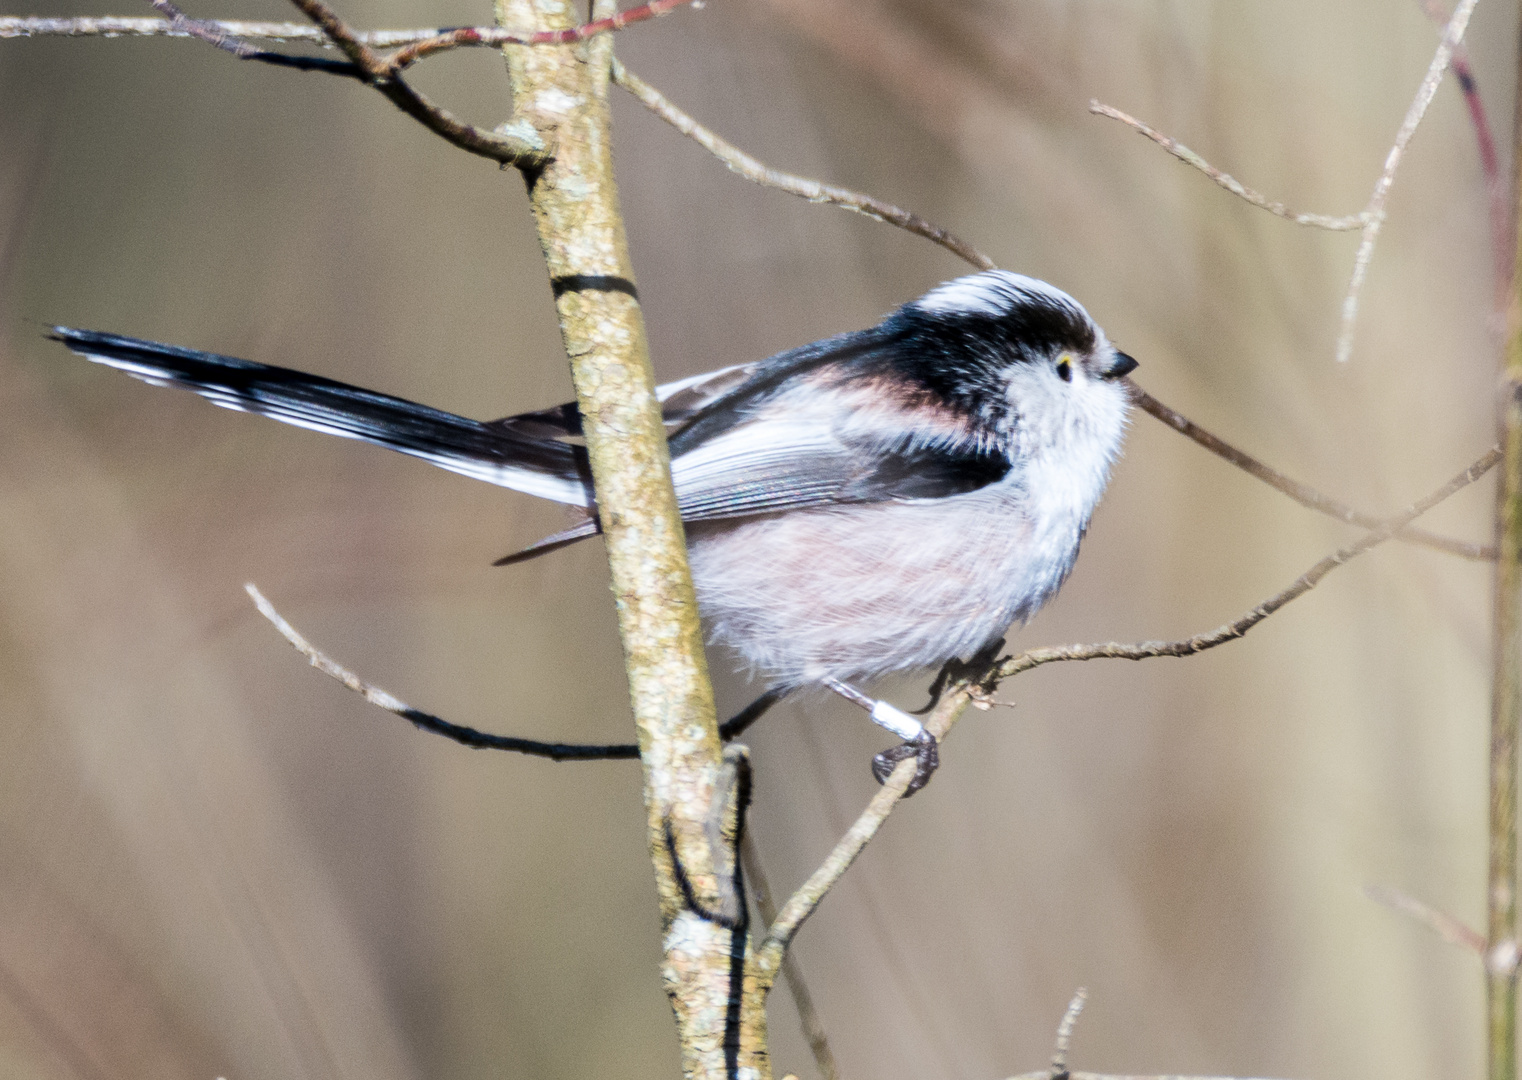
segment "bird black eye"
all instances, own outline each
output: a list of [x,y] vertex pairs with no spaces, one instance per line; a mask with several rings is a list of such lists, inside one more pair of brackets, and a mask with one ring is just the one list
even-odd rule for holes
[[1071,362],[1068,356],[1063,355],[1056,365],[1056,371],[1060,378],[1065,382],[1072,382],[1072,369]]

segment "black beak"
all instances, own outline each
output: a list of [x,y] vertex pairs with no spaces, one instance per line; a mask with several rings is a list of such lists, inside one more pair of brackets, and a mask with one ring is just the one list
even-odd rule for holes
[[1114,380],[1122,378],[1134,371],[1139,366],[1138,361],[1126,354],[1116,349],[1112,364],[1102,373],[1102,377],[1107,380]]

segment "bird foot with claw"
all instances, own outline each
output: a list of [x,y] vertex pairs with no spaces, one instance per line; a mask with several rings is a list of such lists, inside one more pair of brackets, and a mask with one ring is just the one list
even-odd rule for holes
[[911,757],[918,759],[914,777],[905,792],[905,798],[923,788],[939,764],[938,741],[919,721],[885,701],[871,698],[849,684],[833,679],[826,679],[822,682],[829,689],[867,710],[873,722],[905,740],[898,746],[874,756],[872,768],[879,783],[885,783],[898,763]]
[[917,737],[875,755],[872,764],[873,773],[880,784],[885,784],[899,762],[915,757],[917,764],[915,773],[904,793],[905,798],[911,796],[925,786],[939,765],[938,740],[927,731],[922,731]]

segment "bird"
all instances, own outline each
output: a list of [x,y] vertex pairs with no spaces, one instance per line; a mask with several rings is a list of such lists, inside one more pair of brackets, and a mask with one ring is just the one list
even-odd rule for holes
[[[939,763],[937,742],[916,718],[854,685],[892,673],[931,669],[981,653],[1035,615],[1065,582],[1123,444],[1131,401],[1127,378],[1138,362],[1115,347],[1081,304],[1045,281],[998,269],[943,282],[871,326],[657,387],[698,603],[710,636],[769,687],[758,707],[810,686],[823,686],[866,708],[873,721],[904,740],[873,758],[873,774],[883,782],[900,760],[917,759],[909,794],[922,788]],[[50,335],[77,354],[152,384],[188,389],[218,405],[397,450],[461,474],[573,508],[576,524],[500,560],[499,566],[543,555],[599,532],[594,490],[576,403],[481,422],[303,372],[120,335],[58,326]]]

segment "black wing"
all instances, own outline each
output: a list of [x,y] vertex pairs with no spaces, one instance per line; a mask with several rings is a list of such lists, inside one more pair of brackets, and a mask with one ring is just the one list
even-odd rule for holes
[[[656,388],[669,429],[674,481],[683,518],[692,522],[840,504],[945,498],[970,492],[1003,479],[1011,466],[1001,443],[905,374],[893,351],[904,343],[892,322],[869,330],[828,338],[757,363],[731,367]],[[528,435],[567,437],[581,435],[581,416],[574,403],[491,422],[498,427]],[[584,524],[540,542],[552,549],[596,532],[595,525]],[[508,559],[540,553],[538,545]]]
[[[730,367],[657,386],[655,392],[662,407],[663,421],[670,432],[690,422],[695,415],[730,391],[747,383],[762,363],[750,363]],[[556,438],[582,436],[582,419],[576,402],[568,402],[551,408],[516,414],[487,422],[488,426],[533,438]]]
[[673,459],[673,474],[683,518],[690,521],[722,519],[811,507],[894,501],[943,499],[972,492],[1003,479],[1012,467],[1002,448],[961,429],[950,417],[914,407],[902,408],[882,401],[882,383],[822,385],[812,380],[784,393],[770,396],[740,420],[687,449]]

